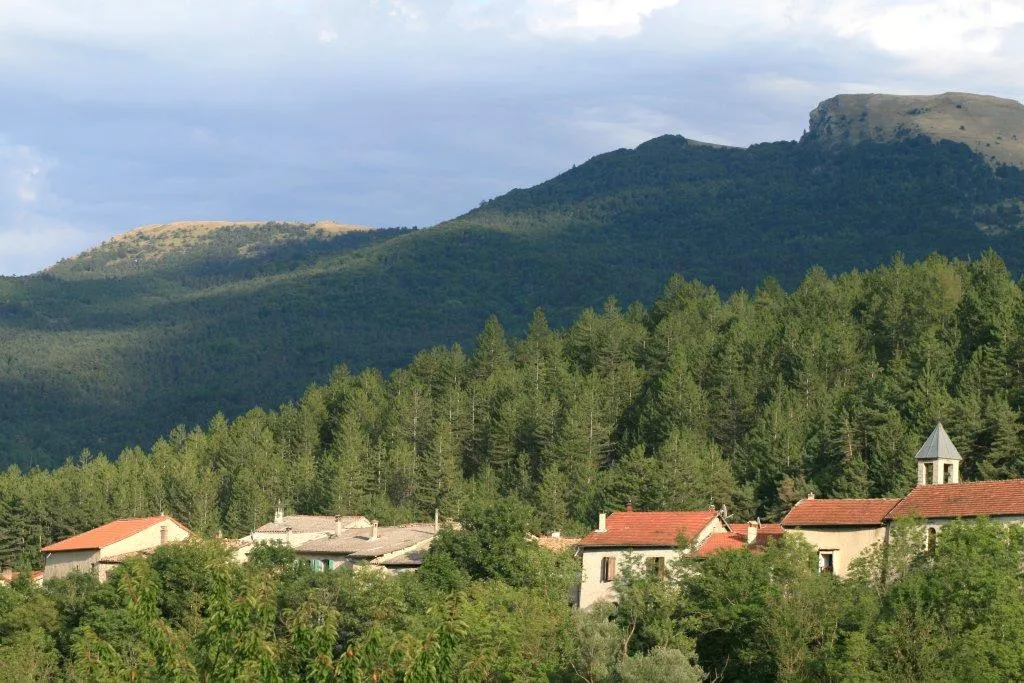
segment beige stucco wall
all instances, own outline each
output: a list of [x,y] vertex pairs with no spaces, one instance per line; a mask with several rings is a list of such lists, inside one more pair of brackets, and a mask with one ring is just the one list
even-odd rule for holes
[[86,573],[92,572],[95,564],[99,559],[99,553],[97,550],[53,552],[46,555],[45,560],[43,581],[64,577],[75,571]]
[[886,531],[885,527],[875,526],[873,527],[827,527],[805,528],[786,528],[786,533],[798,534],[803,536],[810,544],[820,551],[833,551],[834,570],[836,575],[841,576],[847,575],[851,561],[875,543],[885,539]]
[[[665,557],[666,571],[671,571],[673,561],[677,559],[679,555],[677,548],[649,548],[633,549],[618,547],[592,547],[582,549],[582,574],[579,589],[578,605],[582,610],[600,601],[613,601],[615,598],[613,582],[601,582],[601,566],[603,557],[616,557],[616,575],[620,574],[626,555],[631,554],[640,560],[640,568],[643,569],[643,563],[647,558]],[[726,531],[725,527],[720,518],[716,517],[695,537],[693,545],[700,545],[710,534]]]
[[166,527],[167,531],[166,543],[186,540],[189,536],[188,531],[170,520],[164,520],[120,541],[107,546],[100,550],[100,558],[106,558],[158,547],[161,543],[161,537],[160,533],[161,527]]

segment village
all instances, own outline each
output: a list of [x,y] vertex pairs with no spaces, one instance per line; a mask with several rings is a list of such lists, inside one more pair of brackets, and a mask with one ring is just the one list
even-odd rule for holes
[[[564,537],[557,531],[530,539],[553,552],[572,552],[580,564],[580,581],[571,594],[571,605],[582,609],[614,600],[617,570],[626,560],[640,563],[652,576],[665,577],[681,554],[698,560],[719,552],[735,550],[758,552],[784,534],[798,534],[817,550],[819,572],[845,577],[855,557],[888,541],[892,523],[913,517],[922,523],[921,549],[932,550],[940,540],[941,526],[955,519],[987,518],[1006,524],[1024,523],[1024,479],[966,483],[959,480],[961,456],[940,422],[917,452],[917,485],[903,498],[827,499],[810,495],[796,503],[780,522],[731,521],[727,507],[680,511],[635,511],[630,503],[625,509],[599,515],[597,527],[583,538]],[[460,530],[457,520],[442,520],[436,512],[430,522],[385,526],[364,516],[328,516],[289,514],[279,504],[272,519],[239,539],[218,539],[241,564],[259,544],[281,545],[293,549],[298,560],[318,572],[347,568],[393,574],[416,570],[441,529]],[[77,572],[94,574],[102,583],[126,558],[148,556],[162,545],[185,542],[195,534],[169,515],[151,517],[116,520],[42,548],[45,568],[32,574],[32,582],[39,584]],[[0,577],[0,582],[10,583],[17,575],[8,567]]]

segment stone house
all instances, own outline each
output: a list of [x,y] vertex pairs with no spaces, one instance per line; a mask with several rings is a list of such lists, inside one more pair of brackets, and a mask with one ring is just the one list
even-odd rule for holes
[[42,548],[44,559],[43,581],[63,577],[72,572],[94,573],[101,582],[106,580],[108,572],[128,557],[149,553],[164,544],[186,540],[191,536],[190,530],[182,524],[169,516],[161,515],[156,517],[120,519]]
[[391,573],[416,570],[422,563],[423,558],[439,530],[439,523],[408,524],[395,526],[380,526],[374,521],[367,527],[345,529],[329,536],[308,541],[296,547],[296,552],[299,558],[309,562],[315,571],[328,571],[343,567],[374,569]]
[[271,543],[278,542],[293,548],[297,548],[308,542],[342,534],[345,530],[367,528],[371,526],[370,520],[364,516],[286,515],[280,504],[275,511],[274,519],[256,529],[250,534],[237,540],[237,545],[234,549],[235,559],[240,562],[245,562],[256,543]]

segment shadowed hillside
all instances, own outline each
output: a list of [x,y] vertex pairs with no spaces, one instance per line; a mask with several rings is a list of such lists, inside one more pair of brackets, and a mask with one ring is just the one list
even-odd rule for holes
[[892,142],[832,146],[814,141],[765,143],[741,149],[692,144],[680,136],[664,136],[627,150],[602,155],[534,188],[513,191],[432,230],[352,232],[325,236],[293,223],[219,229],[187,248],[161,249],[159,258],[148,258],[140,239],[116,240],[34,277],[0,279],[0,415],[0,461],[53,463],[88,447],[118,452],[127,443],[146,442],[180,422],[202,422],[219,409],[232,416],[257,404],[271,407],[298,395],[310,381],[325,379],[336,364],[389,369],[403,365],[418,349],[454,342],[470,343],[486,316],[495,313],[512,332],[522,332],[534,307],[544,307],[554,325],[566,325],[585,307],[598,306],[612,294],[624,303],[653,300],[673,272],[704,281],[724,292],[753,287],[771,276],[790,289],[817,263],[832,273],[886,263],[897,250],[914,260],[933,252],[967,258],[993,246],[1016,274],[1024,267],[1021,218],[1024,184],[1020,167],[995,166],[963,144],[914,136]]

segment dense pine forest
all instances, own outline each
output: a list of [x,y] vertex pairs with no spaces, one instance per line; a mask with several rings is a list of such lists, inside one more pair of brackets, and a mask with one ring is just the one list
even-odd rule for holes
[[0,667],[18,680],[371,680],[739,681],[1011,680],[1022,670],[1024,537],[1019,530],[982,521],[947,525],[935,550],[924,551],[913,519],[893,530],[892,543],[863,557],[847,581],[818,572],[813,549],[788,536],[760,553],[733,551],[681,562],[666,582],[627,564],[616,580],[619,603],[574,613],[566,600],[579,564],[532,544],[527,533],[591,529],[598,510],[699,508],[726,503],[737,521],[757,515],[772,519],[808,492],[837,496],[903,494],[914,482],[913,453],[940,418],[963,454],[965,479],[1020,477],[1024,296],[999,257],[990,251],[972,262],[932,257],[831,277],[814,268],[791,294],[770,280],[753,292],[722,297],[708,285],[673,277],[650,308],[608,301],[600,311],[586,310],[565,330],[554,329],[538,310],[524,335],[510,338],[495,317],[485,323],[470,354],[455,346],[429,349],[387,377],[372,369],[353,374],[343,367],[276,412],[256,409],[230,421],[217,414],[204,429],[175,428],[148,451],[128,448],[115,459],[87,452],[51,471],[10,469],[0,477],[0,555],[19,570],[40,565],[39,545],[118,517],[168,512],[203,534],[242,535],[269,518],[278,499],[299,513],[366,513],[387,523],[426,518],[435,507],[464,527],[440,534],[419,573],[389,577],[345,570],[316,574],[283,548],[260,548],[249,565],[234,565],[216,540],[165,546],[149,558],[129,561],[105,585],[80,574],[34,587],[25,579],[0,589]]
[[[569,327],[580,311],[616,296],[624,307],[637,300],[651,311],[624,312],[600,323],[625,336],[618,351],[595,367],[579,350],[587,316],[559,341],[566,348],[555,370],[576,382],[605,382],[604,372],[615,372],[615,397],[595,388],[595,434],[612,430],[596,448],[610,460],[649,438],[651,416],[619,413],[670,358],[656,356],[659,293],[674,272],[715,287],[725,298],[742,289],[751,294],[769,275],[791,291],[815,263],[831,274],[878,267],[899,250],[912,262],[934,252],[976,260],[987,247],[995,248],[1014,274],[1024,269],[1021,208],[1024,195],[1022,169],[992,165],[964,145],[924,138],[832,148],[810,141],[758,144],[746,149],[712,148],[667,135],[630,149],[603,154],[531,189],[511,191],[454,220],[427,230],[374,231],[308,238],[311,227],[281,224],[220,230],[155,259],[145,239],[115,240],[37,276],[0,279],[0,464],[54,466],[86,447],[114,454],[135,443],[147,447],[177,424],[202,425],[219,410],[232,420],[256,404],[268,409],[299,396],[312,380],[326,385],[332,368],[344,362],[353,371],[405,368],[428,387],[431,406],[439,399],[440,381],[409,362],[420,349],[458,342],[468,350],[487,315],[496,314],[512,337],[526,334],[534,310],[542,306],[553,328]],[[712,401],[716,390],[776,399],[780,411],[789,399],[773,385],[786,367],[748,387],[725,387],[708,357],[696,355],[686,370]],[[713,440],[728,461],[748,448],[737,435],[724,434],[716,413],[690,431]],[[489,436],[473,412],[471,428],[453,422],[457,439],[470,439],[467,472],[478,472]],[[493,383],[463,370],[456,353],[448,364],[458,387],[490,402]],[[529,480],[548,467],[537,438],[525,436],[517,412],[515,453],[529,453]],[[546,409],[560,415],[568,398],[587,391],[562,384],[562,377],[548,380]],[[774,468],[751,464],[742,476],[760,481],[749,500],[772,500]],[[726,319],[751,320],[739,301],[776,301],[771,287],[724,305]],[[857,332],[882,367],[889,368],[893,348],[863,336],[881,334],[874,324]],[[392,450],[395,437],[379,426],[366,426],[368,437]],[[747,342],[712,341],[716,353],[749,353]],[[863,327],[876,312],[854,309],[852,323]],[[916,434],[928,417],[918,413],[902,426]],[[714,318],[710,328],[732,335],[745,334]],[[754,409],[739,404],[736,425],[745,425]],[[331,429],[325,429],[316,446],[331,445]],[[858,285],[842,285],[854,299],[863,296]],[[897,369],[918,361],[900,354]],[[388,501],[402,487],[388,483]],[[940,314],[925,309],[924,320]]]
[[268,519],[277,501],[301,513],[366,513],[387,523],[428,518],[437,507],[445,517],[460,518],[467,505],[504,496],[528,503],[536,515],[534,531],[591,529],[598,511],[619,509],[629,500],[640,510],[694,508],[725,504],[741,519],[756,515],[773,519],[810,491],[830,496],[903,495],[915,481],[913,454],[940,418],[965,458],[961,471],[967,480],[1024,476],[1021,435],[1024,296],[997,255],[990,251],[977,261],[951,261],[937,255],[911,265],[899,258],[875,270],[828,277],[817,268],[790,294],[770,280],[753,293],[721,297],[708,286],[674,277],[651,308],[608,301],[601,311],[586,310],[565,330],[555,330],[538,310],[523,337],[509,338],[496,317],[486,321],[470,355],[457,345],[426,350],[387,377],[372,368],[355,374],[338,366],[327,383],[311,385],[300,398],[273,411],[254,409],[231,421],[218,414],[202,429],[175,428],[146,451],[132,447],[113,457],[86,451],[53,470],[11,468],[0,477],[0,560],[39,563],[38,547],[120,516],[170,513],[200,533],[243,535]]

